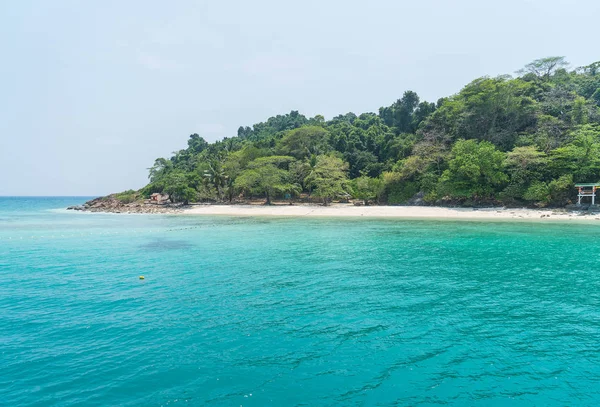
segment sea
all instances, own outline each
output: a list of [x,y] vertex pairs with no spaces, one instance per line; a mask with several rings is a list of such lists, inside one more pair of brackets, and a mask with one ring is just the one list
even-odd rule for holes
[[555,222],[245,217],[79,213],[64,208],[86,202],[87,197],[0,197],[0,406],[465,406],[595,406],[600,405],[600,223]]

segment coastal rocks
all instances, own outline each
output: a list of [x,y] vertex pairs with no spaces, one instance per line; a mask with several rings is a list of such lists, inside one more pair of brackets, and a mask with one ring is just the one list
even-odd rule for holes
[[122,202],[113,195],[109,195],[109,196],[97,198],[87,202],[81,206],[67,208],[67,209],[88,212],[124,213],[142,213],[146,214],[159,213],[178,213],[182,211],[182,205],[178,204],[172,204],[168,203],[162,204],[154,203],[149,200],[141,200],[128,203]]
[[424,200],[425,193],[421,191],[420,191],[407,201],[406,204],[412,206],[423,206],[426,204]]
[[600,212],[600,205],[582,204],[571,204],[564,207],[567,211],[595,213]]
[[85,207],[82,205],[77,205],[75,206],[71,206],[67,207],[67,210],[71,210],[80,211],[85,210]]
[[565,209],[569,211],[587,211],[590,205],[585,205],[568,204],[570,205],[566,205]]

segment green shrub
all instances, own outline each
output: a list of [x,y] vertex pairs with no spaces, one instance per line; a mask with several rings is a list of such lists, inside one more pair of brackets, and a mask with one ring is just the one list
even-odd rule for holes
[[547,183],[539,181],[533,182],[524,194],[523,199],[530,201],[534,201],[545,206],[549,204],[556,205],[563,205],[567,203],[573,191],[573,178],[571,174],[566,174]]
[[140,196],[137,191],[132,190],[122,191],[124,192],[117,193],[113,196],[122,203],[124,204],[128,204],[133,202],[140,198]]
[[387,172],[389,173],[384,173],[384,183],[383,196],[385,201],[390,205],[406,203],[412,197],[419,192],[420,186],[419,182],[404,180],[399,173]]
[[533,201],[544,204],[544,205],[550,203],[551,196],[548,184],[540,181],[537,181],[532,183],[523,195],[523,198],[528,201]]

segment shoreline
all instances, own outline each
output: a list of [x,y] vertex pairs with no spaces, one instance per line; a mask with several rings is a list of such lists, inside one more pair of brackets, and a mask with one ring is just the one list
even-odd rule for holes
[[600,221],[600,212],[584,210],[568,210],[564,208],[517,208],[495,207],[480,208],[468,207],[414,206],[356,206],[350,203],[335,203],[325,207],[317,204],[299,203],[292,205],[281,203],[266,205],[258,202],[242,204],[194,204],[186,206],[179,204],[158,205],[147,202],[122,203],[115,199],[98,198],[82,205],[70,207],[65,209],[86,213],[141,214],[150,214],[196,216],[293,217],[334,218],[374,218],[440,220],[489,220],[528,221]]
[[567,211],[562,209],[538,209],[493,207],[495,208],[454,208],[427,206],[355,206],[348,204],[333,204],[327,207],[314,205],[197,205],[186,208],[182,208],[178,215],[192,215],[197,216],[216,215],[241,216],[306,217],[375,218],[461,220],[522,220],[565,221],[573,220],[600,221],[600,213],[580,212]]

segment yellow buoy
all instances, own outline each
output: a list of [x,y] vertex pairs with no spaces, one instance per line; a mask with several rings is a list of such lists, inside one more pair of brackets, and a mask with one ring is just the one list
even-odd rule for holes
[[143,276],[139,276],[140,281],[141,280],[145,279],[145,277]]

